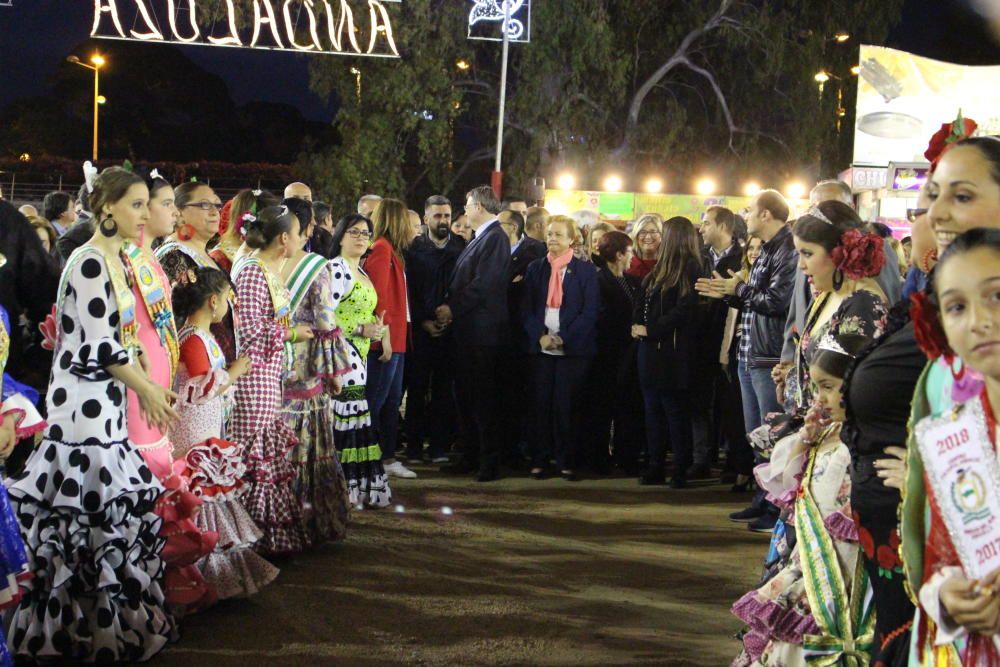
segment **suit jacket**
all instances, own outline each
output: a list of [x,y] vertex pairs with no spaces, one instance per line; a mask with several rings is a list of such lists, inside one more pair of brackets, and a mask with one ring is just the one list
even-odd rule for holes
[[[574,257],[567,266],[563,281],[563,299],[559,314],[559,335],[563,341],[565,356],[593,356],[597,351],[597,320],[600,309],[600,291],[596,269],[590,264]],[[524,280],[523,325],[527,337],[528,351],[532,354],[541,354],[539,339],[548,331],[544,323],[551,267],[546,257],[535,261],[529,266]]]
[[511,264],[510,281],[508,291],[508,302],[510,314],[511,329],[515,347],[521,351],[529,347],[522,325],[522,308],[524,296],[524,277],[530,264],[536,260],[545,257],[547,253],[547,246],[540,241],[531,238],[525,235],[523,241],[511,255]]
[[507,297],[511,262],[509,238],[497,221],[492,221],[486,229],[481,228],[478,234],[466,247],[458,258],[449,284],[447,302],[453,314],[453,331],[461,344],[484,346],[499,346],[509,341],[509,315]]
[[[389,327],[392,353],[405,353],[409,334],[408,309],[408,297],[402,260],[396,254],[391,245],[385,238],[379,238],[373,244],[363,264],[363,269],[368,275],[376,291],[378,300],[375,311],[376,315],[382,314],[384,324]],[[373,343],[373,347],[381,348],[381,343]]]

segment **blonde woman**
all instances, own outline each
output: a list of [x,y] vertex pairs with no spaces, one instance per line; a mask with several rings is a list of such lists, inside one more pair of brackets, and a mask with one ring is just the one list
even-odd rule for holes
[[373,423],[377,426],[383,453],[383,463],[387,475],[414,479],[417,475],[395,459],[400,404],[402,397],[404,361],[409,332],[409,309],[403,254],[417,234],[410,222],[408,206],[403,202],[395,199],[383,199],[376,205],[372,218],[375,239],[363,268],[370,278],[378,297],[375,313],[380,318],[387,331],[380,343],[373,344],[368,356],[368,374],[367,395]]
[[661,216],[653,213],[643,215],[636,221],[633,231],[633,240],[636,248],[632,263],[626,272],[627,274],[642,280],[652,271],[656,264],[662,240],[663,220]]

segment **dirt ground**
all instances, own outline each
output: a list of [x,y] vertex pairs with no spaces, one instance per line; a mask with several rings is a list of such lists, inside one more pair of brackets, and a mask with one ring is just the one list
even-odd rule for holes
[[510,478],[484,485],[418,468],[418,480],[392,480],[397,509],[356,511],[348,539],[281,563],[279,580],[252,599],[226,602],[182,622],[182,638],[150,663],[153,667],[188,666],[395,665],[728,665],[738,646],[732,635],[740,628],[728,607],[756,581],[768,539],[726,519],[747,500],[720,485],[703,485],[680,491],[638,486],[634,478],[587,480],[576,483]]

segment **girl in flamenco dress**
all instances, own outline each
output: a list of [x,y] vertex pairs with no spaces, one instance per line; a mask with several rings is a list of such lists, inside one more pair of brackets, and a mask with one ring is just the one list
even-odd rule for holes
[[[157,502],[156,513],[164,520],[159,534],[166,540],[162,555],[166,565],[164,587],[168,605],[176,616],[210,606],[216,601],[215,591],[205,581],[195,564],[213,549],[218,535],[200,531],[193,520],[202,502],[187,489],[183,479],[175,473],[171,442],[167,434],[143,417],[137,393],[129,390],[127,422],[130,442],[142,455],[147,465],[167,491]],[[171,307],[169,283],[151,248],[153,239],[171,234],[176,216],[173,188],[154,171],[147,184],[150,190],[149,217],[138,245],[128,244],[124,251],[136,305],[137,335],[143,350],[143,366],[151,381],[166,388],[172,386],[179,356],[177,331]]]
[[169,404],[174,394],[150,381],[139,365],[135,299],[128,281],[122,250],[124,243],[137,240],[149,216],[147,187],[139,177],[119,168],[108,168],[96,180],[90,201],[98,223],[94,236],[69,257],[58,290],[54,360],[47,399],[48,428],[40,444],[29,457],[21,474],[7,482],[9,496],[28,552],[31,577],[23,586],[23,598],[6,619],[8,646],[16,657],[82,662],[146,661],[176,636],[175,623],[164,600],[161,520],[153,511],[163,488],[128,440],[126,387],[135,391],[146,419],[162,430],[177,416]]
[[245,242],[253,252],[236,260],[232,273],[240,309],[238,336],[239,355],[250,357],[252,369],[236,386],[236,405],[232,421],[232,437],[243,450],[249,489],[243,503],[264,534],[257,544],[258,551],[265,555],[292,554],[303,550],[309,544],[301,518],[301,508],[291,486],[296,473],[287,459],[289,450],[296,446],[298,441],[281,416],[283,376],[286,366],[285,343],[313,339],[312,329],[305,325],[290,327],[290,297],[280,278],[281,264],[299,244],[299,224],[295,215],[285,205],[265,208],[255,219],[244,222]]
[[246,470],[241,449],[237,444],[224,439],[225,415],[230,411],[234,384],[250,370],[248,357],[239,357],[226,371],[224,354],[211,332],[212,324],[222,321],[228,309],[228,298],[231,286],[227,277],[217,269],[203,267],[196,270],[192,279],[174,290],[175,313],[186,323],[180,332],[180,363],[174,388],[179,396],[177,407],[181,419],[171,431],[174,453],[190,488],[204,502],[196,521],[200,529],[214,531],[219,537],[215,549],[199,563],[199,567],[221,599],[250,596],[275,579],[279,570],[253,551],[253,546],[262,535],[240,500],[246,490],[243,480]]

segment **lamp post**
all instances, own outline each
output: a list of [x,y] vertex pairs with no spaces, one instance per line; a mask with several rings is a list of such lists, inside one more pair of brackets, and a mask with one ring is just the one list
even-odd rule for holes
[[98,159],[98,107],[101,102],[101,97],[99,94],[99,70],[105,63],[104,57],[95,53],[90,60],[91,65],[83,62],[76,56],[72,55],[66,58],[67,62],[92,70],[94,74],[93,107],[93,136],[92,159],[95,163]]

